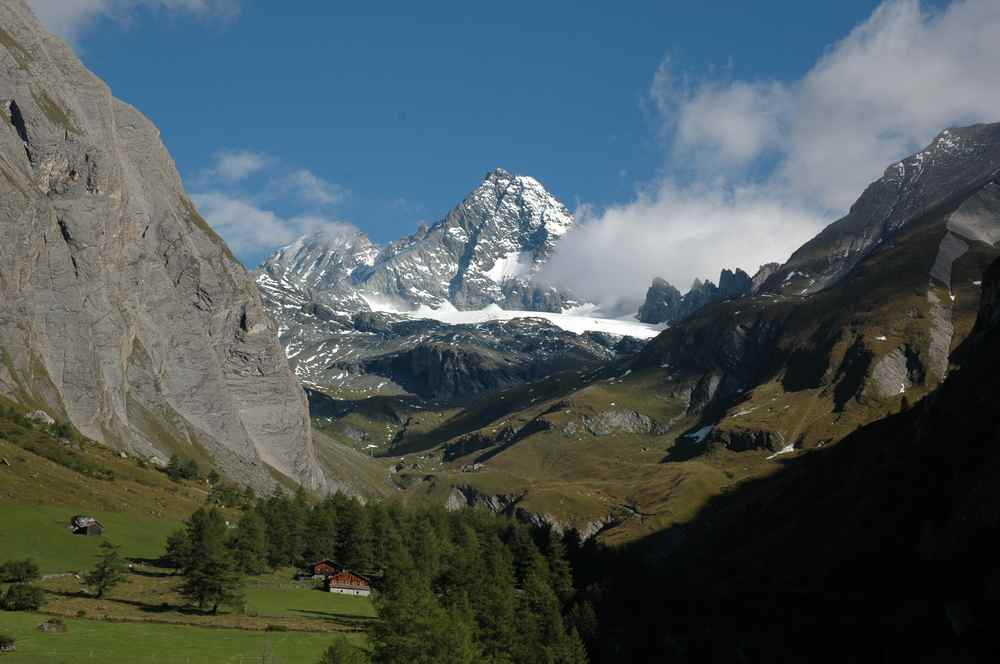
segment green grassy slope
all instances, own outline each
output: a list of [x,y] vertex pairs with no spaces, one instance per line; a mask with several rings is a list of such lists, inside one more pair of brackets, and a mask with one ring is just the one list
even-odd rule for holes
[[[65,621],[69,629],[64,635],[39,632],[36,627],[47,618],[37,614],[9,613],[0,615],[0,630],[10,633],[17,638],[17,652],[2,655],[4,661],[13,664],[50,664],[77,662],[100,662],[104,664],[237,664],[259,660],[267,652],[271,652],[278,662],[315,662],[334,638],[328,634],[289,632],[266,632],[173,625],[122,623],[69,619]],[[357,634],[348,637],[363,643],[364,635]]]

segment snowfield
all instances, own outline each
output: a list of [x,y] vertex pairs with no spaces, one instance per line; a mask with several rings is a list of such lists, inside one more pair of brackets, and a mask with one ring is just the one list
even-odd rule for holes
[[646,324],[630,318],[603,318],[592,304],[566,310],[562,313],[510,310],[504,310],[494,304],[479,310],[458,310],[448,303],[438,309],[422,306],[414,310],[407,310],[397,307],[392,303],[369,296],[363,296],[373,310],[402,315],[417,319],[430,319],[450,324],[474,324],[497,320],[506,321],[518,318],[542,318],[567,331],[579,334],[590,331],[647,339],[655,337],[666,328],[666,324]]

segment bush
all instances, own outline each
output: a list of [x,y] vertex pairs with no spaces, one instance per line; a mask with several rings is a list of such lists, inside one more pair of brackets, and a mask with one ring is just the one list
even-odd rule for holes
[[349,643],[342,634],[335,639],[333,643],[323,654],[319,664],[368,664],[370,659],[365,651]]
[[45,599],[43,591],[39,588],[25,584],[17,584],[9,586],[2,599],[2,609],[9,611],[37,611],[44,605]]
[[5,634],[0,634],[0,652],[9,651],[13,651],[15,648],[16,640],[13,636]]
[[0,566],[0,580],[10,583],[23,583],[32,581],[40,577],[40,573],[37,564],[30,559],[15,561],[8,561]]
[[265,631],[272,632],[288,632],[288,627],[283,625],[269,624],[265,627]]
[[169,477],[176,481],[184,479],[192,480],[198,478],[200,474],[200,470],[196,462],[192,459],[182,457],[176,454],[173,454],[167,466],[166,472]]

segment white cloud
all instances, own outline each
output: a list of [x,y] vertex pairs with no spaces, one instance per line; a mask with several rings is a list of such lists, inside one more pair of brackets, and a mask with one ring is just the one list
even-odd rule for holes
[[596,215],[586,208],[576,210],[581,225],[561,241],[543,276],[545,280],[564,285],[607,308],[634,306],[654,277],[661,276],[685,291],[696,277],[717,279],[722,268],[742,268],[752,275],[761,264],[788,255],[822,228],[821,218],[773,197],[766,191],[754,187],[734,188],[720,182],[710,186],[682,187],[664,181],[658,188],[641,194],[637,200],[625,205],[612,207]]
[[266,155],[250,151],[221,151],[215,155],[216,163],[209,173],[229,182],[237,182],[264,169],[272,160]]
[[716,278],[721,267],[740,267],[751,271],[763,262],[785,260],[793,249],[843,212],[889,164],[927,144],[941,130],[949,126],[1000,120],[1000,72],[995,46],[1000,43],[1000,4],[994,0],[957,0],[938,12],[927,12],[917,0],[889,0],[824,54],[799,81],[692,80],[667,61],[655,75],[649,96],[662,118],[669,147],[663,179],[638,194],[634,201],[585,218],[581,227],[561,244],[546,276],[592,298],[607,298],[615,290],[642,294],[653,276],[663,276],[683,289],[696,277]]
[[37,16],[48,29],[74,43],[101,17],[105,16],[120,20],[127,20],[136,9],[142,7],[159,10],[185,12],[203,17],[214,17],[231,18],[239,14],[239,0],[27,0]]
[[266,254],[306,234],[321,230],[332,232],[357,231],[354,227],[333,218],[329,211],[331,206],[349,194],[345,188],[327,181],[306,169],[291,169],[278,157],[250,150],[219,150],[210,166],[197,173],[191,182],[194,192],[192,198],[202,215],[226,241],[237,256],[249,266],[257,264]]
[[323,206],[331,205],[340,201],[345,197],[346,191],[343,187],[329,182],[305,169],[299,169],[276,181],[277,188],[287,195],[292,196],[307,204],[317,204]]
[[242,257],[256,257],[277,247],[291,242],[303,235],[322,230],[337,233],[357,230],[349,224],[318,215],[299,215],[284,217],[261,207],[252,200],[229,193],[214,191],[192,195],[192,199],[202,215],[227,243],[236,254]]

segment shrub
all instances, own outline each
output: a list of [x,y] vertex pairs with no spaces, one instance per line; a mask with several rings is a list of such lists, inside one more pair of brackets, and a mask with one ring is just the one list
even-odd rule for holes
[[79,618],[84,618],[87,614],[86,610],[81,609],[76,612],[76,617]]
[[200,474],[200,470],[196,462],[192,459],[182,457],[176,454],[173,454],[167,466],[166,472],[169,477],[174,480],[179,480],[186,479],[190,480],[197,479]]
[[29,582],[39,578],[40,574],[37,564],[31,559],[7,561],[0,566],[0,580],[10,583],[20,583]]
[[42,607],[45,601],[44,595],[43,591],[39,588],[25,584],[14,584],[9,587],[3,597],[2,602],[2,609],[9,611],[36,611]]
[[288,631],[288,627],[283,625],[269,624],[265,627],[265,631],[272,632],[284,632]]
[[9,651],[15,650],[16,639],[12,636],[7,634],[0,634],[0,652]]

